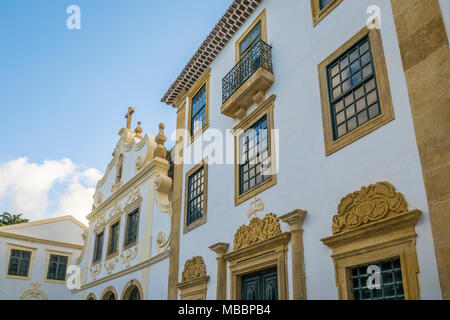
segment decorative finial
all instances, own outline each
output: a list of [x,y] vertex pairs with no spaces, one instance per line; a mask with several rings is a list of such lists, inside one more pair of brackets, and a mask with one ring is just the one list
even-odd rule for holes
[[155,137],[155,141],[157,144],[157,146],[154,152],[154,157],[159,157],[165,159],[166,157],[166,150],[164,146],[164,144],[167,140],[167,139],[164,133],[164,123],[160,123],[159,126],[159,132],[157,136]]
[[126,120],[127,118],[127,123],[126,128],[129,130],[131,130],[131,125],[132,115],[135,111],[136,110],[132,107],[130,107],[129,106],[128,111],[125,116]]
[[141,123],[142,122],[138,121],[138,124],[136,128],[135,129],[135,137],[141,139],[142,139],[142,136],[140,135],[143,131],[143,129],[141,127]]

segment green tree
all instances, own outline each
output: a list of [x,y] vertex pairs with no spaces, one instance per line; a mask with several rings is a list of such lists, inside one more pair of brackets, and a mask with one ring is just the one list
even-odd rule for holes
[[0,226],[12,225],[17,224],[29,222],[29,219],[24,219],[22,218],[22,214],[11,214],[7,212],[5,212],[1,215],[0,216]]

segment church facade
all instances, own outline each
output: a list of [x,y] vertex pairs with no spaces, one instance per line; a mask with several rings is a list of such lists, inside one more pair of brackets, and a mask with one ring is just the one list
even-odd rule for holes
[[103,178],[98,182],[94,196],[93,210],[87,217],[90,226],[86,232],[83,252],[79,260],[80,274],[80,287],[72,291],[71,299],[80,300],[125,300],[166,299],[168,294],[169,251],[172,213],[170,194],[172,187],[172,179],[167,175],[170,167],[166,157],[164,125],[160,124],[158,135],[154,137],[148,134],[143,135],[140,121],[134,131],[131,130],[131,119],[134,109],[130,107],[126,116],[128,125],[119,131],[120,138],[113,152],[113,158],[107,167]]
[[175,299],[446,299],[450,298],[449,177],[449,86],[450,64],[449,41],[450,9],[446,1],[431,0],[399,1],[375,1],[322,0],[236,0],[219,21],[161,100],[176,109],[178,131],[175,158],[168,299]]

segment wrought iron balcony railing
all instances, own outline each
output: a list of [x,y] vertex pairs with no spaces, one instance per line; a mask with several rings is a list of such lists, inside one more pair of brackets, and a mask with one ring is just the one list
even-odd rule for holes
[[259,40],[251,46],[249,50],[239,61],[227,75],[222,79],[222,103],[224,103],[261,67],[272,73],[273,73],[271,51],[271,46],[260,40]]

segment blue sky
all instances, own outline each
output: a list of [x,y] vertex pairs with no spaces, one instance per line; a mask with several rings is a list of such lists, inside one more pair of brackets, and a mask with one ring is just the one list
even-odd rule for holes
[[[159,121],[165,122],[167,137],[175,128],[176,115],[174,109],[161,103],[160,99],[233,0],[169,0],[163,1],[141,0],[1,0],[0,5],[0,39],[2,46],[0,53],[0,114],[4,136],[0,144],[0,179],[8,182],[0,182],[0,210],[19,211],[38,217],[47,217],[58,214],[58,199],[75,183],[92,190],[97,176],[92,169],[96,169],[103,173],[118,139],[117,132],[125,123],[124,115],[130,105],[136,107],[132,127],[140,120],[145,133],[156,134]],[[50,165],[67,169],[70,173],[57,176],[51,181],[42,181],[50,185],[45,194],[49,202],[41,216],[35,214],[20,201],[28,201],[24,196],[17,197],[23,187],[33,194],[33,187],[42,189],[38,173],[33,185],[18,186],[16,182],[22,178],[20,174],[28,170],[57,170]],[[81,8],[81,30],[69,30],[66,26],[66,8],[73,3]],[[167,146],[174,144],[168,140]],[[21,169],[21,165],[29,169]]]

